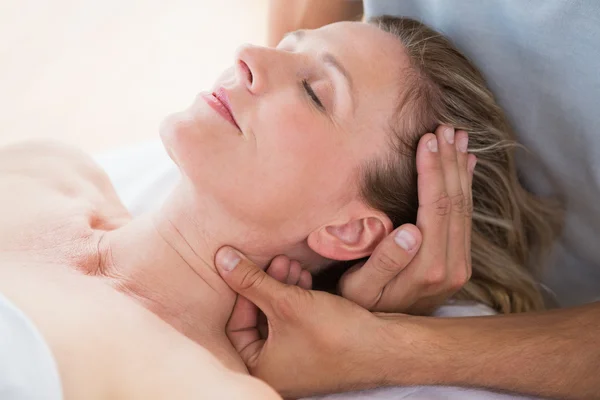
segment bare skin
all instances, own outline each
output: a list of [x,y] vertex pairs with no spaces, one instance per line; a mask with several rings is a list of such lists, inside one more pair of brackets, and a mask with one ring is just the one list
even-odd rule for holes
[[[181,326],[172,327],[166,322],[168,313],[155,315],[149,302],[144,301],[144,290],[135,294],[130,291],[127,272],[109,275],[101,241],[110,232],[129,222],[130,217],[118,200],[106,176],[90,159],[75,150],[51,144],[31,144],[8,147],[0,151],[0,283],[0,291],[31,318],[47,341],[56,359],[66,399],[195,398],[237,398],[276,399],[278,395],[266,385],[244,374],[245,368],[237,356],[232,356],[223,330],[219,331],[212,322],[184,336]],[[197,343],[205,340],[210,350]]]

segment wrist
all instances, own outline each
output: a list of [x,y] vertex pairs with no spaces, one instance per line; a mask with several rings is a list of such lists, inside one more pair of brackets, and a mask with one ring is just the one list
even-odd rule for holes
[[431,317],[410,316],[403,315],[385,321],[384,336],[387,339],[379,341],[380,353],[384,361],[384,375],[388,385],[399,385],[403,386],[416,385],[426,385],[447,384],[448,371],[452,368],[452,348],[451,337],[442,334],[442,326],[444,321]]

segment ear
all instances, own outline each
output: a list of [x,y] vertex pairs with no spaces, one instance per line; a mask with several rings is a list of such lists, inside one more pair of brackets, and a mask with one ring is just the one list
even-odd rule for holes
[[374,214],[360,218],[353,219],[348,222],[337,225],[328,225],[320,228],[309,234],[307,241],[309,246],[313,251],[326,258],[341,261],[358,259],[370,255],[376,247],[393,229],[393,225],[390,219],[384,214]]

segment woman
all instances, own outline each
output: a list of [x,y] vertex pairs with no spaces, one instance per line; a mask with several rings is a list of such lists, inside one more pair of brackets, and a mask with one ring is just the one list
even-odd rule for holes
[[[417,206],[413,147],[418,140],[426,140],[432,154],[445,145],[457,159],[456,177],[456,201],[463,202],[475,159],[467,153],[467,141],[480,162],[474,178],[473,277],[459,296],[487,303],[506,313],[542,307],[540,294],[526,266],[537,261],[534,250],[543,251],[554,233],[552,208],[526,192],[518,183],[512,157],[509,127],[477,71],[445,39],[412,20],[381,19],[368,23],[342,23],[288,36],[276,49],[241,47],[233,69],[224,73],[210,93],[202,93],[188,110],[168,118],[161,128],[162,140],[184,177],[158,213],[131,221],[102,172],[78,152],[48,145],[20,146],[4,149],[0,165],[3,200],[0,234],[0,291],[35,322],[56,358],[66,398],[85,397],[181,397],[204,392],[227,398],[275,396],[267,387],[240,374],[247,370],[224,333],[236,297],[215,271],[214,252],[225,243],[238,248],[264,268],[279,254],[298,260],[289,283],[310,287],[310,275],[299,264],[315,272],[334,261],[365,258],[394,227],[414,220]],[[467,131],[435,136],[428,133],[441,123]]]

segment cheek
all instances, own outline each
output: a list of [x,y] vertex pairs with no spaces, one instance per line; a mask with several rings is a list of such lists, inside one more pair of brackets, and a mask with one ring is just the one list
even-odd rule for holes
[[259,162],[258,167],[261,180],[277,202],[283,207],[292,205],[301,213],[316,207],[324,207],[337,200],[345,191],[347,181],[351,171],[353,159],[341,134],[333,130],[324,119],[309,112],[304,115],[299,112],[281,114],[268,125],[268,131],[263,131],[263,138],[257,137]]
[[290,112],[281,114],[267,126],[263,142],[259,137],[261,169],[266,173],[270,172],[274,180],[292,179],[296,181],[304,179],[307,175],[311,175],[320,170],[327,164],[329,156],[335,148],[339,148],[342,144],[327,132],[322,121],[315,121],[316,117],[306,112]]
[[302,104],[281,113],[268,124],[265,124],[268,131],[265,137],[265,145],[272,154],[279,155],[278,159],[283,165],[287,164],[296,168],[302,166],[303,171],[318,168],[319,164],[324,164],[331,155],[345,146],[340,134],[335,134],[324,117],[308,110],[306,105]]

